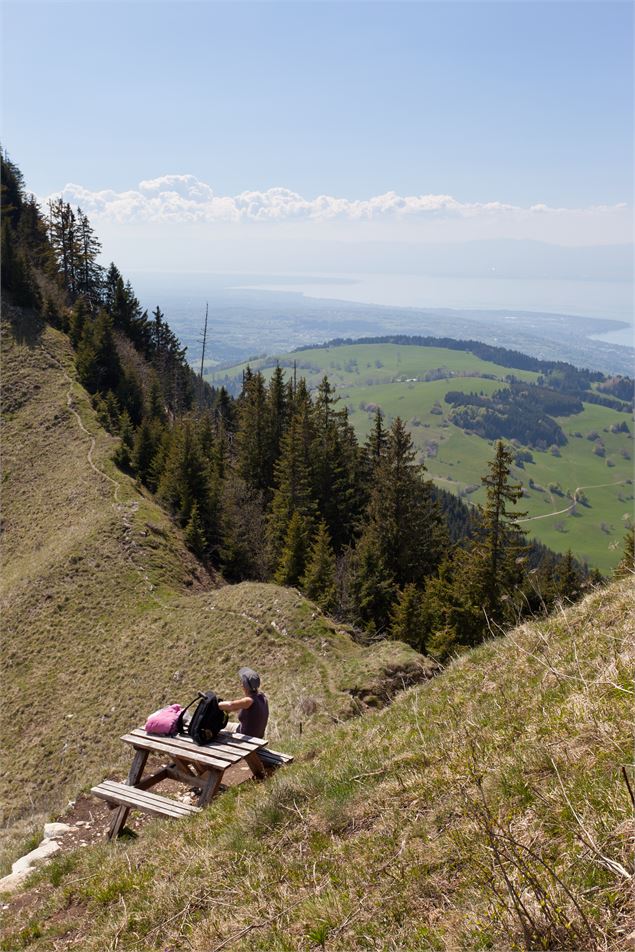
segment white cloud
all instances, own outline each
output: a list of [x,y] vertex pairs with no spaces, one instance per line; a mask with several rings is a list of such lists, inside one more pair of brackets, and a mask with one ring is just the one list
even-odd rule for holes
[[246,191],[234,196],[215,194],[211,186],[192,175],[166,175],[140,182],[137,188],[120,192],[108,189],[91,191],[80,185],[68,183],[60,193],[72,204],[79,205],[92,218],[120,223],[211,223],[375,222],[388,221],[400,222],[466,220],[526,222],[537,218],[584,217],[600,218],[626,211],[625,204],[589,206],[585,209],[550,207],[542,203],[524,207],[496,201],[480,202],[463,202],[450,195],[436,194],[401,196],[392,191],[359,201],[327,195],[307,198],[284,187],[273,187],[263,191]]

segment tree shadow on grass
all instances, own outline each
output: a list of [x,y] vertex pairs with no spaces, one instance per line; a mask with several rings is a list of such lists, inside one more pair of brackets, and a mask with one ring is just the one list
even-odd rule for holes
[[41,341],[45,325],[44,320],[33,310],[7,306],[6,299],[3,303],[3,311],[9,323],[12,335],[18,344],[34,349]]

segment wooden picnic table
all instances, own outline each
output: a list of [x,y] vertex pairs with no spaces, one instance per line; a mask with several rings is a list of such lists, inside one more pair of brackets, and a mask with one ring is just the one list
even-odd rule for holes
[[[291,759],[282,754],[260,755],[268,742],[264,739],[242,734],[233,730],[223,730],[215,740],[204,745],[196,745],[188,735],[169,737],[150,734],[140,728],[123,735],[121,739],[134,748],[133,761],[125,784],[107,780],[92,789],[94,795],[107,801],[114,811],[108,834],[108,839],[118,836],[123,828],[131,809],[136,809],[156,815],[180,817],[197,813],[208,804],[220,786],[225,769],[244,760],[256,777],[265,776],[263,762],[274,763],[280,757],[286,762]],[[150,792],[150,788],[169,778],[201,790],[194,806]],[[165,756],[167,763],[153,773],[143,776],[150,753]]]

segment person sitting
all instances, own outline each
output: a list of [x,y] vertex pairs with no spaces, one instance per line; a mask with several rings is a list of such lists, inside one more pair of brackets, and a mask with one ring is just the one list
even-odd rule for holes
[[252,668],[242,667],[238,672],[244,695],[236,700],[219,702],[220,709],[226,712],[238,712],[238,732],[244,734],[260,738],[264,738],[269,715],[268,701],[266,695],[259,690],[261,681],[259,676]]

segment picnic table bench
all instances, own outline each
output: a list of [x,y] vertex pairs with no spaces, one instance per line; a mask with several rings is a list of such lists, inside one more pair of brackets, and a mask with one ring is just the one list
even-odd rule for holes
[[[132,808],[154,815],[176,818],[195,814],[208,804],[220,786],[225,770],[240,761],[245,761],[254,775],[260,777],[265,775],[264,764],[278,766],[293,759],[287,755],[266,750],[267,740],[239,733],[229,725],[214,741],[198,746],[187,734],[168,737],[150,734],[140,728],[123,735],[121,739],[135,749],[133,759],[126,783],[107,780],[91,789],[93,795],[106,801],[113,812],[107,839],[118,837]],[[195,805],[185,804],[174,799],[150,792],[151,788],[167,778],[173,779],[200,790]],[[164,755],[168,762],[153,773],[143,776],[150,753]]]

